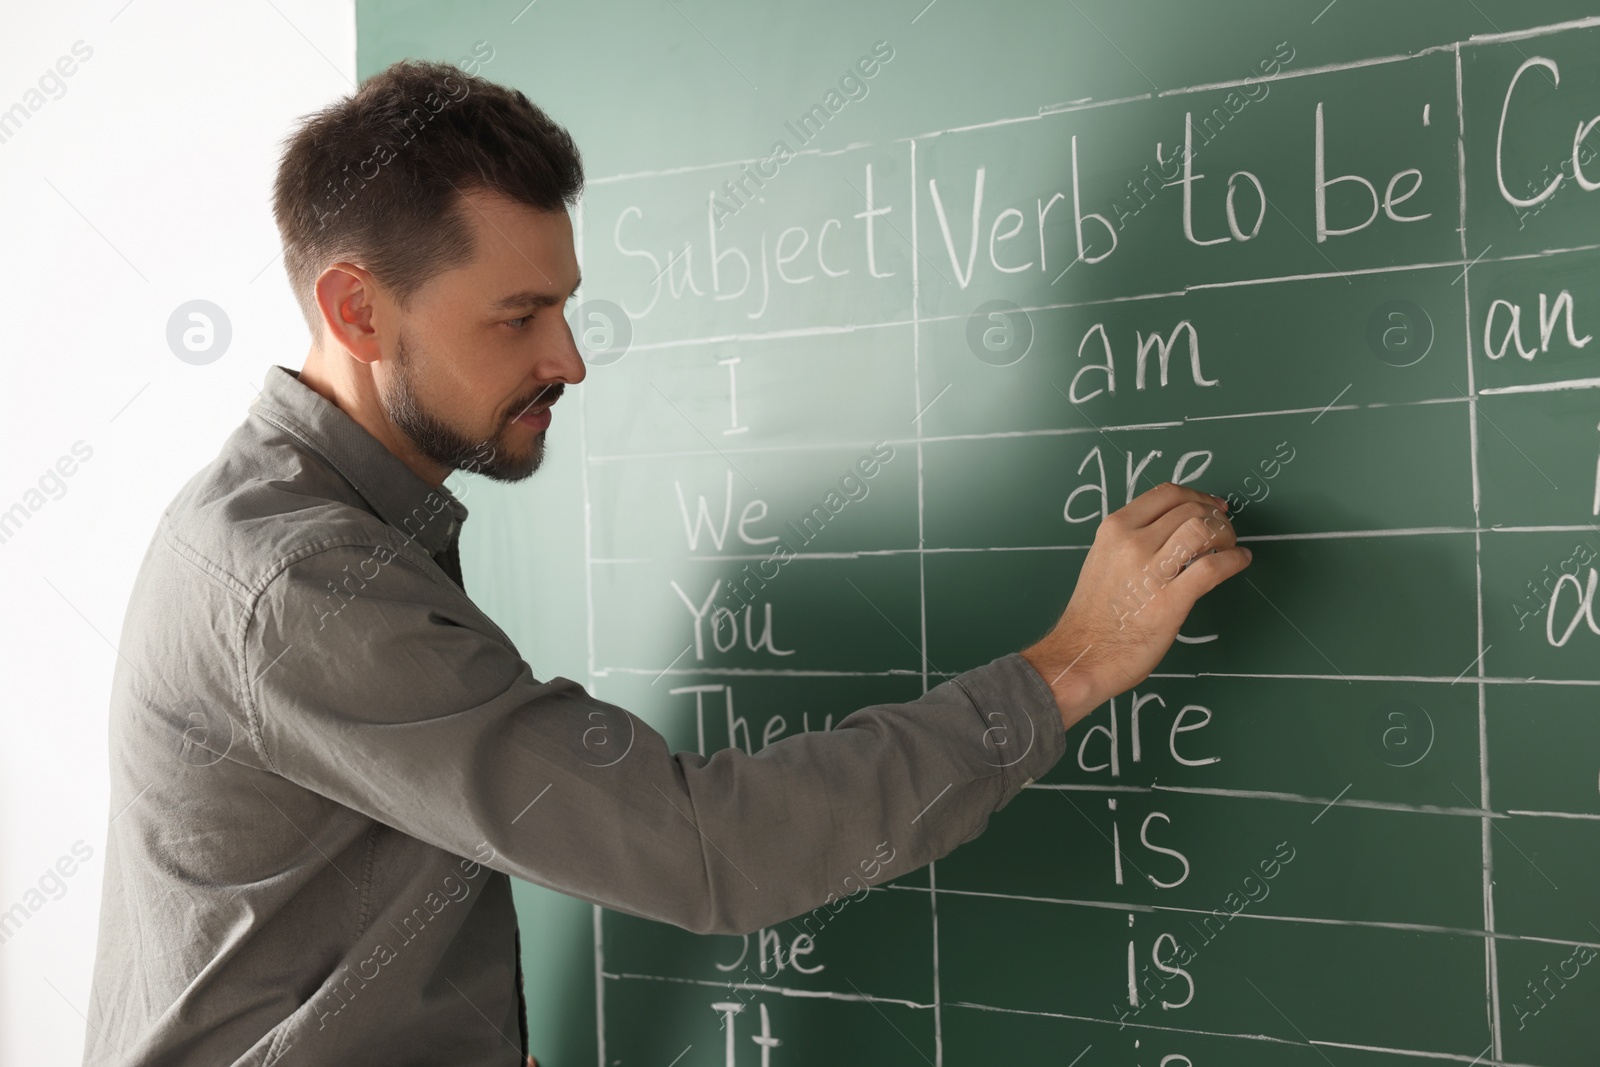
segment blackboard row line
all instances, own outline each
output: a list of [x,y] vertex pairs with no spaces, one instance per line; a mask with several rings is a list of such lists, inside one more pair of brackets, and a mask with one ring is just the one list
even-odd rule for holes
[[[1297,915],[1281,915],[1242,909],[1232,917],[1260,921],[1323,926],[1350,927],[1478,938],[1496,941],[1537,943],[1568,947],[1600,947],[1600,941],[1583,941],[1535,935],[1514,934],[1476,928],[1377,920],[1342,919]],[[1122,901],[1064,898],[988,891],[941,888],[935,890],[925,886],[892,884],[885,889],[896,891],[1029,902],[1142,914],[1169,913],[1205,916],[1213,914],[1210,909],[1173,905],[1144,904]]]
[[[1266,791],[1210,787],[1101,785],[1089,783],[1036,783],[1023,787],[1032,790],[1085,792],[1170,793],[1307,804],[1327,808],[1334,806],[1378,810],[1460,816],[1472,818],[1510,818],[1508,813],[1489,811],[1473,807],[1415,804],[1354,798],[1346,799],[1322,797],[1283,791]],[[1600,815],[1587,816],[1600,821]]]
[[[1438,270],[1470,271],[1474,267],[1555,257],[1600,250],[1600,244],[1585,244],[1498,256],[1481,255],[1433,261],[1295,274],[1262,276],[1193,284],[1177,289],[1090,299],[1081,301],[1020,305],[1014,310],[1030,314],[1101,306],[1128,302],[1177,298],[1204,291],[1361,276],[1397,274]],[[709,345],[849,334],[858,331],[906,327],[968,320],[971,310],[952,314],[924,315],[868,323],[821,325],[771,330],[728,333],[632,344],[627,351],[634,353]]]
[[1506,819],[1518,817],[1569,819],[1600,822],[1600,813],[1513,809],[1498,811],[1443,805],[1423,805],[1355,798],[1330,801],[1326,798],[1278,791],[1168,786],[1103,785],[1088,783],[1034,783],[1023,788],[1033,790],[1145,794],[1161,792],[1310,804],[1379,810],[1461,816],[1477,819]]
[[[1307,532],[1276,534],[1238,535],[1238,543],[1280,541],[1361,539],[1398,536],[1419,536],[1529,533],[1575,533],[1600,531],[1600,524],[1568,524],[1567,525],[1462,527],[1454,526]],[[794,552],[788,557],[793,560],[845,560],[884,556],[959,554],[1001,552],[1088,551],[1090,544],[1063,545],[914,547],[814,553]],[[767,555],[730,553],[711,555],[690,554],[656,557],[593,557],[590,566],[607,565],[651,564],[666,562],[736,562],[767,559]]]
[[[1342,674],[1208,672],[1190,673],[1152,673],[1150,679],[1238,678],[1276,680],[1352,681],[1454,684],[1458,683],[1515,686],[1600,686],[1600,679],[1562,679],[1518,677],[1375,674],[1348,673]],[[720,676],[777,677],[921,677],[924,672],[913,669],[891,669],[872,671],[850,670],[714,667],[705,666],[680,668],[634,667],[618,665],[597,665],[592,672],[599,678],[615,673],[653,677],[709,675]],[[928,670],[929,678],[952,678],[959,672]]]
[[[1036,121],[1050,116],[1154,99],[1272,83],[1328,73],[1408,62],[1427,55],[1514,41],[1527,40],[1600,25],[1600,17],[1587,17],[1519,31],[1476,35],[1462,41],[1437,44],[1414,52],[1299,68],[1286,68],[1275,74],[1194,85],[1098,101],[1088,100],[1041,107],[1035,115],[1016,116],[893,138],[889,143],[909,142],[976,130]],[[671,176],[708,170],[718,170],[761,162],[764,157],[751,157],[653,170],[632,171],[586,179],[589,186],[600,186],[643,178]],[[870,146],[875,142],[855,142],[838,149],[815,149],[791,150],[792,156],[830,156]]]
[[1127,1028],[1145,1031],[1242,1040],[1268,1044],[1304,1048],[1324,1047],[1466,1064],[1476,1067],[1537,1067],[1533,1065],[1488,1058],[1484,1055],[1473,1056],[1426,1050],[1358,1044],[1322,1039],[1295,1040],[1258,1033],[1235,1033],[1101,1018],[1076,1014],[1005,1007],[969,1001],[944,1001],[938,1004],[864,994],[804,989],[754,982],[731,982],[637,973],[600,970],[597,977],[606,981],[674,983],[720,990],[770,994],[783,997],[895,1006],[922,1011],[953,1008],[1039,1017],[1122,1029]]
[[[1544,944],[1566,948],[1600,948],[1600,939],[1588,941],[1436,924],[1363,919],[1338,919],[1314,916],[1273,914],[1254,910],[1242,910],[1231,917],[1263,922],[1384,930],[1519,943]],[[1203,916],[1214,914],[1209,909],[1176,905],[1134,903],[1126,901],[1055,897],[993,891],[940,888],[935,890],[922,885],[892,883],[870,889],[875,893],[900,892],[978,898],[1085,908],[1135,914],[1164,913]],[[714,984],[727,987],[773,990],[796,996],[824,996],[839,999],[866,999],[917,1007],[931,1006],[906,1000],[868,995],[861,997],[761,983],[708,983],[702,979],[638,973],[607,974],[610,978],[639,978],[688,984]]]
[[[1465,394],[1413,400],[1346,404],[1241,412],[1207,416],[1187,416],[1182,419],[1096,426],[1059,427],[906,437],[886,437],[881,442],[896,446],[911,446],[957,442],[1142,432],[1184,428],[1194,423],[1256,417],[1273,417],[1331,411],[1338,412],[1452,404],[1471,404],[1476,398],[1491,395],[1580,390],[1600,388],[1600,378],[1577,378],[1550,382],[1482,389],[1470,396]],[[612,463],[633,463],[645,460],[718,457],[772,453],[825,452],[858,445],[859,441],[842,439],[819,443],[757,445],[711,449],[661,450],[646,452],[588,454],[584,457],[587,465],[596,466]]]

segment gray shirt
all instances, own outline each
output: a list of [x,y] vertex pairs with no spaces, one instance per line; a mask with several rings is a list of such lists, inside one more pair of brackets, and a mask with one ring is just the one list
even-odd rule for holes
[[749,933],[924,866],[982,831],[991,815],[1061,757],[1063,724],[1046,682],[1015,653],[950,679],[915,701],[858,709],[828,731],[787,736],[758,751],[673,752],[648,724],[563,677],[537,679],[512,642],[460,587],[456,544],[468,509],[445,488],[432,488],[339,408],[276,365],[243,423],[167,507],[144,556],[123,625],[110,705],[110,824],[85,1065],[436,1063],[520,1065],[527,1042],[510,875],[619,911],[706,933]]

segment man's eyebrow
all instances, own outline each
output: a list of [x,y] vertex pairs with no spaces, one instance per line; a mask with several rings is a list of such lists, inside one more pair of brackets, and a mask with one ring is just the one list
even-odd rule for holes
[[[490,305],[490,310],[496,312],[545,307],[559,306],[568,298],[550,293],[531,290],[523,290],[501,298]],[[582,284],[581,275],[571,291],[575,292]]]

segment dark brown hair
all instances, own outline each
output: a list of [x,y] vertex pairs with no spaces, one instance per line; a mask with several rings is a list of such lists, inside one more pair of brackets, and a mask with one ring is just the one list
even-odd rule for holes
[[274,188],[273,209],[284,247],[285,268],[295,297],[315,339],[323,330],[312,286],[327,264],[346,259],[368,269],[402,307],[434,275],[470,261],[475,252],[463,194],[471,190],[488,190],[541,210],[561,210],[575,202],[584,184],[581,157],[570,135],[522,93],[439,62],[402,60],[365,80],[356,92],[304,118],[285,141]]

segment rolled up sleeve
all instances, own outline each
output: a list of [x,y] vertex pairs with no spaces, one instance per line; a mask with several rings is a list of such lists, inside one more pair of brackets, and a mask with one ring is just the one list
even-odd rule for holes
[[592,903],[703,933],[748,933],[928,864],[984,830],[990,816],[1059,759],[1066,745],[1060,715],[1045,681],[1018,655],[1008,655],[942,683],[915,701],[862,707],[831,729],[782,737],[753,755],[734,747],[709,755],[670,751],[665,739],[636,715],[599,699],[566,677],[539,681],[509,641],[456,586],[424,563],[375,545],[339,545],[294,558],[260,590],[240,630],[239,668],[256,751],[268,770],[429,844]]

